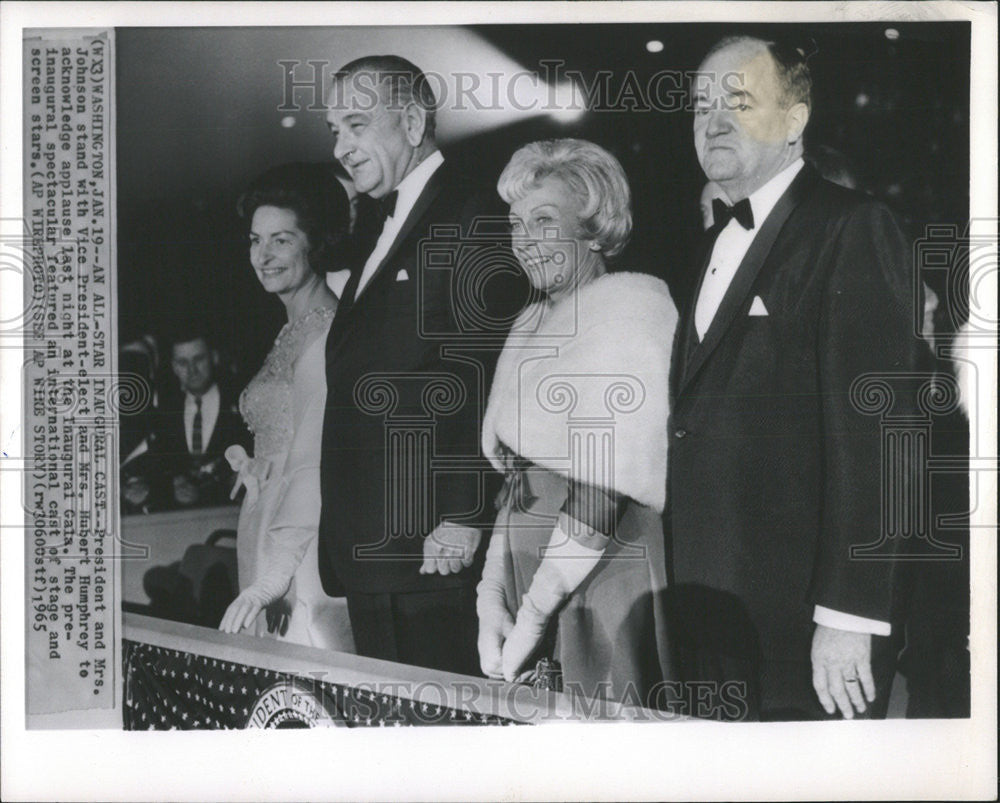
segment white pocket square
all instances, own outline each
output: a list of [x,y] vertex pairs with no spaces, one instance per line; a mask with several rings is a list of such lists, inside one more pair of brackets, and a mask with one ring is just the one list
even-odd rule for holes
[[748,312],[748,316],[768,316],[769,314],[762,300],[759,296],[755,296]]
[[408,281],[409,277],[406,269],[401,269],[396,276],[396,282],[403,281]]

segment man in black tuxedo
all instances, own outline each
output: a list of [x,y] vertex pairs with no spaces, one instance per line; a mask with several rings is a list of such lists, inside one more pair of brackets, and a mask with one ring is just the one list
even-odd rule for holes
[[161,507],[186,507],[228,503],[233,479],[232,472],[223,454],[228,446],[238,444],[251,449],[249,433],[234,405],[220,388],[215,377],[217,354],[206,335],[192,332],[178,337],[170,346],[171,367],[179,387],[179,394],[168,398],[160,409],[152,414],[152,431],[149,455],[155,472],[154,493]]
[[[346,168],[358,190],[381,203],[372,252],[347,282],[327,343],[328,394],[321,471],[320,571],[327,593],[346,593],[356,645],[362,655],[468,674],[478,674],[476,599],[482,529],[493,522],[488,466],[479,453],[480,421],[496,356],[518,307],[516,296],[501,290],[517,269],[506,238],[496,226],[502,215],[494,190],[484,195],[474,183],[450,170],[435,143],[435,97],[424,74],[413,64],[396,56],[374,56],[351,62],[335,75],[326,117],[336,141],[334,155]],[[484,214],[492,215],[493,228],[482,226]]]
[[[882,442],[879,416],[864,413],[852,395],[852,383],[864,374],[902,373],[923,367],[923,350],[913,331],[910,246],[891,211],[871,198],[826,182],[802,163],[802,137],[811,109],[809,71],[800,53],[757,39],[740,37],[720,41],[702,64],[694,83],[696,152],[707,178],[721,186],[728,198],[714,201],[714,223],[707,233],[696,293],[681,319],[672,370],[672,406],[668,520],[677,659],[684,679],[745,682],[748,718],[796,719],[879,714],[885,710],[900,636],[894,591],[897,569],[892,538],[872,553],[851,551],[882,540]],[[897,394],[891,413],[904,416],[915,409],[915,398]]]

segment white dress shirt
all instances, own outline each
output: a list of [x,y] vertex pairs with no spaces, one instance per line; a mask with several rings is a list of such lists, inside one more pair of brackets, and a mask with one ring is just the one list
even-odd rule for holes
[[350,269],[341,269],[341,270],[327,273],[325,278],[327,286],[339,300],[343,296],[343,292],[350,277]]
[[763,186],[748,197],[756,227],[749,230],[744,229],[735,219],[731,219],[718,236],[714,245],[711,258],[699,294],[695,312],[695,324],[699,340],[703,339],[742,261],[765,220],[804,165],[801,157],[784,169]]
[[434,151],[412,170],[396,187],[397,197],[394,213],[386,219],[381,233],[372,252],[365,263],[355,296],[357,299],[385,257],[399,233],[402,226],[430,178],[443,162],[444,158],[440,151]]
[[[716,239],[706,273],[699,293],[695,310],[695,326],[700,341],[704,338],[739,267],[761,227],[781,197],[805,165],[800,157],[748,197],[756,226],[748,231],[732,218]],[[841,630],[887,636],[892,632],[890,623],[857,616],[816,605],[814,609],[813,621],[817,624]]]
[[[221,399],[218,384],[214,384],[201,396],[202,434],[202,454],[207,449],[218,417]],[[192,453],[192,439],[194,418],[197,410],[196,397],[189,393],[185,393],[184,420],[185,433],[188,451]]]

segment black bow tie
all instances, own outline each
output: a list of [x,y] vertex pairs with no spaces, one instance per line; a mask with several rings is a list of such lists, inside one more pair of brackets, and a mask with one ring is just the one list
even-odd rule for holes
[[713,218],[713,225],[721,231],[733,217],[745,230],[752,230],[755,226],[751,206],[748,198],[744,198],[731,207],[718,197],[712,200]]
[[393,216],[395,211],[398,195],[398,191],[394,190],[378,200],[378,207],[380,220],[383,224],[387,218]]

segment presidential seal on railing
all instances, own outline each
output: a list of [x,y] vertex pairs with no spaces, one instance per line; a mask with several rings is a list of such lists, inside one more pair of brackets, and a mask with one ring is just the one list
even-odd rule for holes
[[339,713],[335,701],[324,692],[320,684],[311,684],[293,679],[289,681],[281,681],[265,689],[256,700],[246,721],[245,728],[280,729],[346,726],[346,722]]

